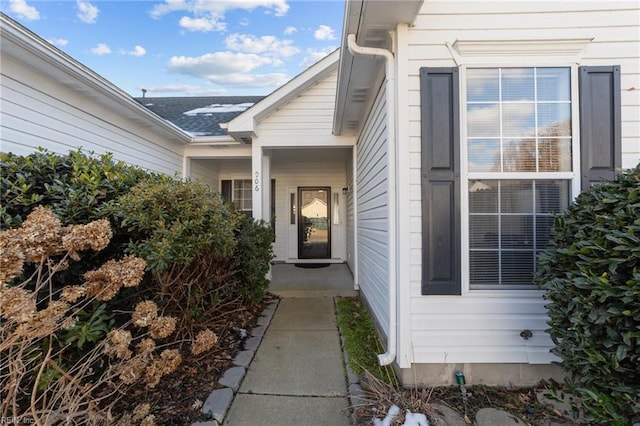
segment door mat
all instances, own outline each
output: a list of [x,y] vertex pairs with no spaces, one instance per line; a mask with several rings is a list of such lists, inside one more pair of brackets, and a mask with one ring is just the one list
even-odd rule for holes
[[309,269],[316,268],[322,268],[327,267],[331,264],[327,263],[296,263],[295,266],[301,268],[305,268]]

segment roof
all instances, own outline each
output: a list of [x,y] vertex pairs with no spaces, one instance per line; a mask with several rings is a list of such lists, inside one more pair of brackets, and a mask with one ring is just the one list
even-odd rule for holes
[[207,97],[154,97],[134,98],[141,104],[165,120],[176,126],[194,138],[206,136],[226,136],[228,132],[219,125],[228,122],[264,98],[264,96],[211,96]]

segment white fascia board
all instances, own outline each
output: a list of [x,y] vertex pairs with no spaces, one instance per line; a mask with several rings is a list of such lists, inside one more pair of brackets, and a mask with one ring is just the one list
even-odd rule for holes
[[40,60],[29,64],[36,66],[38,70],[46,74],[51,74],[51,71],[56,70],[75,80],[88,89],[106,97],[114,110],[124,107],[136,115],[138,120],[145,121],[171,138],[186,144],[190,143],[192,138],[176,126],[166,121],[136,101],[125,92],[101,76],[14,21],[4,14],[0,14],[0,37],[3,51],[12,55],[24,62],[31,55]]
[[286,104],[299,95],[322,80],[337,68],[339,56],[339,50],[337,49],[304,71],[260,101],[227,123],[227,130],[231,135],[238,134],[249,134],[254,136],[258,133],[257,128],[259,122],[281,107]]
[[197,146],[204,145],[209,145],[213,146],[218,145],[236,145],[241,143],[230,136],[226,135],[222,136],[199,136],[193,137],[191,145]]

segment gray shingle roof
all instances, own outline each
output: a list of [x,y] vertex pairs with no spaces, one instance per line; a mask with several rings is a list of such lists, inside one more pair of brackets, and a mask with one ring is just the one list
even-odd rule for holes
[[261,100],[265,96],[215,96],[211,97],[156,97],[134,98],[138,102],[156,114],[178,127],[192,136],[222,136],[227,135],[226,130],[220,127],[220,123],[226,123],[254,104]]

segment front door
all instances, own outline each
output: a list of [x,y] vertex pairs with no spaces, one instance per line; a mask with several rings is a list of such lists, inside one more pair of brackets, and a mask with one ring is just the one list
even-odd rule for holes
[[328,187],[300,187],[298,191],[298,258],[303,259],[327,259],[331,257],[330,220],[331,215],[330,202],[330,195],[331,189]]

